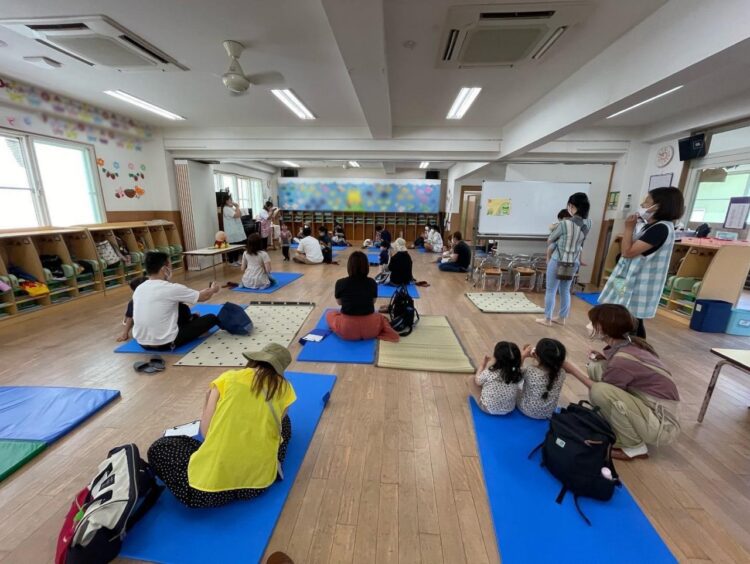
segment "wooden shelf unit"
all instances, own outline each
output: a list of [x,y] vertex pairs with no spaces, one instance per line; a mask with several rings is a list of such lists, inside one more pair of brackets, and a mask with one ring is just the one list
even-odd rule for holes
[[[0,278],[13,287],[10,291],[0,292],[0,321],[16,318],[22,314],[86,296],[99,294],[128,283],[133,278],[144,275],[143,258],[147,250],[163,250],[170,254],[173,270],[183,269],[182,245],[177,228],[173,223],[159,220],[140,222],[99,224],[64,228],[46,227],[20,231],[5,230],[0,232]],[[122,263],[106,269],[97,255],[96,242],[109,241],[114,248],[118,248],[118,238],[132,255],[131,265]],[[30,296],[12,284],[9,268],[18,267],[38,280],[46,282],[50,293],[39,296]],[[74,275],[58,280],[47,274],[42,264],[42,255],[57,255]],[[73,262],[90,265],[93,272],[76,273]]]
[[309,224],[316,236],[318,228],[322,225],[332,231],[334,223],[339,223],[343,225],[347,239],[354,242],[359,242],[369,238],[375,238],[375,225],[383,225],[392,235],[394,239],[401,236],[409,243],[413,242],[422,232],[426,223],[443,224],[443,213],[427,213],[375,212],[317,212],[297,210],[283,210],[282,221],[287,224],[294,237],[304,224]]
[[[668,272],[668,278],[672,276],[693,278],[702,283],[696,296],[688,290],[664,287],[658,312],[689,325],[696,299],[714,299],[726,301],[735,306],[739,300],[750,268],[750,243],[741,241],[722,241],[714,239],[684,238],[675,243]],[[617,256],[621,251],[621,236],[612,241],[605,260],[602,284],[606,282],[617,262]]]

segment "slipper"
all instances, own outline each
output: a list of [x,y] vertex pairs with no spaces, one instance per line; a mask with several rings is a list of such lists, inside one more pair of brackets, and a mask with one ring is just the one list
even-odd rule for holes
[[228,282],[221,287],[226,288],[234,288],[239,286],[239,284],[234,282]]
[[162,371],[166,369],[166,364],[163,358],[159,355],[155,355],[149,359],[149,364],[157,371]]
[[417,281],[416,283],[415,281],[415,285],[421,287],[428,287],[431,285],[426,281]]
[[138,361],[134,363],[133,367],[136,372],[140,372],[144,373],[151,374],[155,373],[159,371],[156,367],[152,366],[150,362],[146,361]]

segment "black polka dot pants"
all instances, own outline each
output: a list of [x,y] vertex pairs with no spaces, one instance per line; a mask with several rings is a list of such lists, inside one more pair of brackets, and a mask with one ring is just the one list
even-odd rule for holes
[[[148,451],[148,460],[156,474],[179,501],[190,508],[206,508],[222,506],[235,500],[246,500],[259,496],[268,488],[258,489],[242,489],[217,492],[207,492],[193,488],[188,483],[188,467],[190,458],[200,447],[202,443],[195,438],[184,436],[161,437],[152,444]],[[282,429],[281,433],[284,440],[279,448],[278,457],[280,463],[284,462],[288,443],[291,439],[291,422],[288,414],[282,421]]]

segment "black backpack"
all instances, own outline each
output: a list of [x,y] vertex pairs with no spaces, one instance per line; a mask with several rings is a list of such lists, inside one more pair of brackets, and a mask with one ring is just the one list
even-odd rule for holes
[[[616,439],[614,432],[609,424],[599,412],[599,408],[592,406],[588,401],[581,401],[577,404],[572,404],[552,415],[549,428],[543,443],[538,446],[529,454],[530,459],[538,449],[542,450],[542,466],[546,467],[552,475],[563,484],[556,501],[559,505],[568,491],[572,492],[577,511],[588,525],[592,524],[578,506],[578,498],[582,496],[604,501],[611,499],[615,488],[620,482],[611,457],[611,451]],[[602,471],[604,467],[608,469],[612,479],[603,476]]]
[[406,285],[400,285],[391,298],[388,308],[388,312],[390,317],[390,325],[400,336],[404,337],[409,335],[419,320],[419,314],[415,308],[413,298],[409,295],[408,290]]
[[89,485],[78,493],[63,524],[58,540],[55,562],[59,564],[98,564],[110,562],[119,554],[125,535],[133,526],[157,501],[165,487],[157,485],[152,469],[140,456],[136,444],[127,444],[111,450],[105,460],[98,466],[98,472]]

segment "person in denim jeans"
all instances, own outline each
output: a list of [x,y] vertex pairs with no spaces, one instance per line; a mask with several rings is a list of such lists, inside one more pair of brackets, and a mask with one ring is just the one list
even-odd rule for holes
[[[580,265],[580,257],[584,241],[591,228],[591,222],[588,218],[590,206],[587,194],[580,192],[572,194],[568,200],[567,209],[571,217],[560,221],[547,240],[547,246],[556,244],[556,248],[548,262],[546,278],[545,309],[545,318],[536,319],[536,322],[548,327],[555,323],[564,325],[570,310],[570,294],[573,280],[560,280],[557,276],[558,267],[561,262],[574,264],[576,273]],[[553,316],[556,303],[556,296],[559,291],[560,297],[560,309],[557,317]]]

